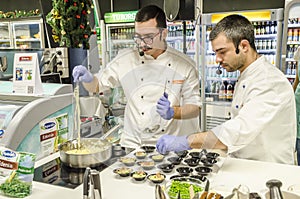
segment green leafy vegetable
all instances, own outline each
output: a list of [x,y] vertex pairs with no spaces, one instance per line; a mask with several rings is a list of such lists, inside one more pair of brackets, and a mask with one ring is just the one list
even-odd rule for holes
[[13,197],[22,198],[27,196],[30,195],[31,189],[31,184],[24,182],[23,182],[16,178],[13,178],[9,183],[9,180],[6,180],[6,182],[0,185],[0,190],[6,195]]
[[190,199],[189,190],[189,188],[192,184],[195,193],[200,192],[203,190],[202,187],[198,186],[197,185],[186,182],[176,181],[172,181],[172,183],[168,192],[170,198],[177,198],[177,195],[180,190],[180,193],[181,199]]

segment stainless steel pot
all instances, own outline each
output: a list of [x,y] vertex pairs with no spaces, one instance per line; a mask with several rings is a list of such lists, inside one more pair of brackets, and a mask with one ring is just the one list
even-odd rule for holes
[[112,154],[112,144],[108,141],[97,138],[82,138],[80,141],[81,147],[84,147],[92,152],[85,154],[69,154],[68,151],[79,148],[78,139],[70,140],[60,145],[59,146],[58,148],[60,152],[60,158],[63,163],[68,166],[74,168],[78,168],[95,167],[106,161],[111,158]]

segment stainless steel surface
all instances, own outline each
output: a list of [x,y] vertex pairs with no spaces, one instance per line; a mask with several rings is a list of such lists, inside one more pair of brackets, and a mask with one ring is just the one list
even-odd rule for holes
[[68,166],[72,167],[73,168],[79,168],[94,167],[99,165],[103,162],[107,161],[112,155],[112,144],[105,140],[102,140],[98,138],[82,138],[80,142],[81,146],[83,146],[87,149],[91,151],[91,153],[87,154],[69,154],[68,151],[79,148],[77,139],[71,140],[59,145],[60,157],[61,161]]

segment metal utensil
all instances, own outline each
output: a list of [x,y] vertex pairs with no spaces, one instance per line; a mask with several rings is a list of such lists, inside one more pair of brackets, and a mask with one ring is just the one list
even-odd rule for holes
[[163,190],[162,191],[162,187],[160,185],[156,185],[155,188],[155,198],[158,199],[166,199],[166,197]]
[[177,199],[181,199],[180,189],[178,192]]

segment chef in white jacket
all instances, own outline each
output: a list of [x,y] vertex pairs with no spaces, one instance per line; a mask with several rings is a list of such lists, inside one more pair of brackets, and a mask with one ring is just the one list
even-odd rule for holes
[[291,85],[281,71],[267,61],[265,57],[258,54],[254,43],[254,29],[252,25],[245,17],[238,15],[229,15],[221,20],[212,30],[209,37],[216,55],[216,61],[228,72],[241,71],[236,84],[231,107],[231,119],[216,127],[206,132],[195,133],[189,136],[162,136],[157,143],[157,149],[162,153],[169,151],[179,151],[194,148],[214,148],[226,150],[231,157],[241,158],[264,161],[290,164],[294,164],[294,155],[296,139],[295,101],[293,95],[293,90]]
[[164,134],[182,135],[191,132],[195,132],[199,131],[199,110],[200,106],[199,75],[193,60],[186,55],[168,46],[166,42],[167,33],[166,22],[166,17],[164,11],[158,7],[150,5],[143,8],[136,14],[135,31],[134,40],[138,48],[127,49],[120,51],[116,58],[113,59],[102,72],[94,76],[86,70],[86,66],[76,66],[73,70],[73,76],[75,81],[82,81],[86,89],[93,92],[100,92],[106,89],[122,86],[127,101],[124,118],[124,130],[121,136],[121,146],[134,148],[143,144],[151,144],[155,145],[159,137]]

